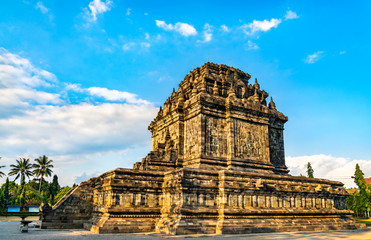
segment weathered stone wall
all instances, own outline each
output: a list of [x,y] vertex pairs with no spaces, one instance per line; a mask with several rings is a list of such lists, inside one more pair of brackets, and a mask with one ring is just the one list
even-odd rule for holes
[[201,158],[201,124],[199,124],[201,121],[201,115],[198,115],[185,121],[184,126],[184,162],[184,166],[192,166],[197,167],[197,165],[192,164],[192,160]]
[[352,212],[346,209],[345,202],[346,194],[341,183],[327,180],[298,177],[251,173],[240,171],[229,171],[225,170],[213,171],[184,168],[165,174],[163,187],[164,201],[161,218],[156,226],[156,230],[163,233],[172,234],[213,233],[231,233],[312,230],[343,229],[352,229],[363,226],[349,217]]
[[93,226],[91,227],[91,231],[98,233],[139,232],[147,232],[154,231],[156,222],[161,217],[162,199],[162,192],[163,172],[133,170],[127,169],[115,169],[100,176],[101,180],[96,186],[94,190],[94,211],[92,219]]
[[91,219],[93,212],[94,207],[93,200],[93,195],[94,185],[95,179],[91,179],[87,181],[82,183],[78,186],[73,189],[54,206],[51,212],[47,213],[41,212],[42,216],[41,217],[42,219],[41,228],[46,229],[76,229],[83,228],[85,224],[91,224]]

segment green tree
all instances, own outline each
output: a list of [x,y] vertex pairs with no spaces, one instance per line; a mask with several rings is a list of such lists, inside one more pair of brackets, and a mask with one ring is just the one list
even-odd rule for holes
[[312,167],[310,162],[308,162],[307,165],[307,172],[306,170],[308,178],[314,178],[314,171]]
[[4,194],[2,190],[0,190],[0,210],[4,210],[5,209],[7,205]]
[[[0,172],[0,177],[6,176],[5,175],[5,173],[1,171]],[[0,166],[0,169],[6,167],[4,166]],[[0,158],[1,160],[1,156]]]
[[52,201],[50,201],[53,206],[54,200],[54,199],[57,194],[60,190],[60,186],[58,182],[58,178],[57,175],[55,175],[54,174],[53,179],[52,183],[48,186],[50,186],[49,189],[51,200]]
[[9,178],[7,178],[5,183],[4,185],[4,189],[2,189],[3,195],[4,195],[5,203],[8,204],[9,204],[10,200],[9,187]]
[[38,177],[40,178],[39,191],[39,192],[41,191],[41,187],[44,176],[47,177],[51,176],[51,173],[54,172],[50,169],[54,166],[52,164],[53,160],[49,159],[44,155],[34,160],[37,162],[31,166],[34,168],[33,174]]
[[362,170],[361,170],[359,165],[357,162],[356,167],[356,168],[354,176],[354,181],[357,186],[358,186],[358,190],[360,191],[362,189],[366,189],[366,183],[364,178],[364,174]]
[[22,210],[25,204],[26,199],[25,198],[25,189],[24,185],[23,188],[21,185],[20,192],[20,193],[17,198],[16,201],[17,204],[21,205],[21,208]]
[[61,198],[63,198],[66,193],[72,189],[71,187],[65,186],[67,187],[63,187],[61,190],[56,196],[54,200],[54,203],[52,204],[56,204]]
[[18,187],[13,181],[9,181],[9,178],[7,178],[6,182],[1,186],[1,190],[4,194],[5,199],[7,204],[11,204],[15,202],[12,201],[12,197],[17,195],[18,191]]
[[364,174],[360,168],[360,167],[357,163],[356,166],[354,177],[354,181],[357,186],[358,186],[358,190],[357,194],[355,194],[356,199],[357,197],[357,209],[360,215],[363,216],[370,216],[370,208],[369,195],[367,192],[367,188],[366,183],[364,179]]
[[28,177],[32,176],[32,170],[31,172],[32,166],[32,165],[29,161],[29,159],[23,158],[18,159],[20,160],[16,160],[17,164],[12,164],[10,165],[11,169],[10,168],[9,176],[16,176],[14,180],[15,182],[20,176],[21,180],[21,185],[24,185],[25,183],[25,178]]
[[20,183],[17,197],[15,200],[17,204],[21,204],[23,208],[23,206],[25,202],[25,178],[28,177],[32,176],[32,171],[31,173],[32,165],[29,161],[29,159],[23,158],[18,159],[20,160],[16,160],[17,164],[13,165],[15,164],[10,165],[11,168],[9,174],[11,176],[15,175],[16,176],[14,180],[14,181],[18,179],[20,176]]

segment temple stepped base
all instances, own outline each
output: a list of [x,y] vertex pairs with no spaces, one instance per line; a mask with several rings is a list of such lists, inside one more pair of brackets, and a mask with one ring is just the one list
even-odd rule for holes
[[159,219],[139,218],[111,218],[105,219],[103,218],[96,224],[92,226],[90,230],[94,233],[104,234],[105,233],[125,233],[152,232],[154,231],[156,222]]
[[213,219],[201,220],[191,220],[185,219],[160,221],[156,228],[156,232],[174,235],[199,234],[239,234],[258,233],[281,232],[306,231],[337,230],[350,230],[362,228],[365,228],[365,225],[347,217],[337,218],[330,216],[328,217],[285,217],[266,219],[231,219],[217,220]]
[[299,231],[339,230],[366,228],[364,225],[351,218],[352,211],[346,210],[345,202],[346,194],[341,183],[322,179],[312,179],[287,175],[281,175],[231,170],[214,170],[184,168],[163,173],[152,171],[116,169],[102,175],[99,180],[90,180],[83,183],[72,191],[47,214],[43,215],[42,228],[84,228],[95,233],[136,233],[155,232],[172,235],[181,234],[236,234]]

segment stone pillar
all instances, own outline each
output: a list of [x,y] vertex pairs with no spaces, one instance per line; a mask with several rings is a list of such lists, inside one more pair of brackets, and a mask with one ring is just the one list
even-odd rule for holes
[[306,208],[312,208],[312,198],[310,197],[306,197]]
[[278,208],[278,201],[277,196],[274,195],[270,198],[273,198],[271,200],[272,204],[272,208]]
[[296,206],[296,204],[295,197],[291,196],[290,201],[291,201],[290,206],[291,208],[295,208]]
[[278,196],[277,198],[278,202],[277,200],[278,203],[278,207],[281,208],[283,207],[283,197],[282,196]]
[[302,206],[302,198],[299,194],[299,196],[296,196],[295,200],[296,198],[296,202],[295,207],[297,208],[301,208]]
[[252,195],[252,207],[258,207],[258,199],[256,195],[254,195],[256,194]]
[[227,135],[227,160],[228,168],[232,168],[232,158],[236,157],[235,156],[235,152],[234,150],[235,146],[234,140],[235,142],[235,135],[234,137],[235,127],[235,122],[233,118],[231,118],[230,114],[230,106],[228,105],[232,104],[228,101],[226,101],[226,130],[225,128]]
[[289,208],[291,204],[291,198],[288,196],[287,195],[284,199],[284,206],[282,207]]
[[243,204],[244,200],[244,196],[242,195],[238,195],[238,200],[237,198],[238,202],[238,206],[239,208],[243,208],[244,202]]
[[140,193],[136,193],[135,196],[135,204],[133,205],[137,206],[140,206],[141,204],[141,194]]
[[252,207],[252,202],[251,200],[252,196],[250,195],[244,195],[244,208],[247,208]]
[[327,209],[331,209],[332,208],[331,203],[331,199],[326,199],[326,207]]
[[266,207],[268,208],[272,208],[272,197],[269,195],[267,195],[266,198]]
[[204,195],[203,194],[199,194],[198,199],[198,205],[203,206],[205,203],[204,199]]
[[258,207],[265,207],[265,196],[260,195],[259,197],[258,195]]

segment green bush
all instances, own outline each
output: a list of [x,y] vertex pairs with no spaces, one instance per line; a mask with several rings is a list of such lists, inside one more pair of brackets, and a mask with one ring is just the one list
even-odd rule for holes
[[69,186],[62,188],[60,192],[55,196],[54,203],[55,204],[62,198],[63,198],[64,195],[71,189],[73,188],[71,187],[67,187]]

